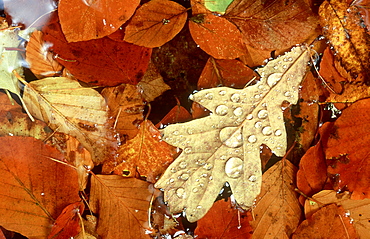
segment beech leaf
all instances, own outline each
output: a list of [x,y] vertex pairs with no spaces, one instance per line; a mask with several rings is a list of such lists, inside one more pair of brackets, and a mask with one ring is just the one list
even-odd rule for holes
[[23,97],[26,104],[30,109],[30,112],[39,119],[45,121],[53,130],[65,133],[77,138],[86,149],[91,153],[94,163],[98,164],[110,157],[110,153],[108,149],[114,149],[116,144],[113,133],[108,122],[108,108],[102,96],[97,92],[90,88],[84,88],[76,81],[63,77],[51,77],[40,80],[34,81],[26,85]]
[[171,212],[179,212],[186,208],[186,215],[189,221],[193,222],[203,217],[212,205],[225,181],[229,183],[238,204],[246,209],[253,205],[253,201],[260,192],[262,179],[260,156],[260,145],[265,144],[278,156],[284,156],[287,147],[286,134],[281,105],[285,100],[295,105],[298,99],[298,89],[307,69],[307,64],[310,58],[309,50],[302,46],[297,46],[285,54],[267,63],[265,67],[257,70],[261,76],[260,81],[253,85],[240,90],[226,87],[221,87],[203,90],[196,93],[189,98],[199,103],[212,112],[210,116],[184,123],[169,125],[162,132],[164,141],[183,150],[179,157],[172,163],[157,183],[156,187],[164,189],[165,200],[169,204]]

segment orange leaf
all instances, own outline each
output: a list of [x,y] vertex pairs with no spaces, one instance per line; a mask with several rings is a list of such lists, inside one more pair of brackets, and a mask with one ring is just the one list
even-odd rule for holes
[[156,177],[162,173],[173,160],[171,156],[170,147],[168,144],[161,140],[160,132],[158,130],[148,119],[140,125],[140,131],[135,138],[129,141],[119,149],[119,160],[124,161],[114,168],[115,174],[122,174],[122,171],[130,171],[129,176],[133,176],[138,171],[140,175],[147,177],[147,181],[152,182],[156,182]]
[[199,14],[192,17],[189,22],[189,27],[191,35],[194,40],[200,47],[204,51],[215,58],[220,59],[234,59],[246,53],[246,49],[243,42],[241,33],[237,27],[233,24],[224,18],[217,16],[209,12],[205,14]]
[[333,238],[338,239],[358,238],[355,230],[348,216],[345,216],[345,212],[342,206],[336,206],[335,204],[331,204],[322,208],[318,211],[314,213],[311,217],[301,223],[300,225],[293,235],[292,239],[309,238],[316,238],[329,239]]
[[173,107],[162,120],[158,123],[156,125],[157,128],[161,128],[161,126],[169,124],[184,122],[185,122],[192,119],[192,117],[188,111],[183,107],[179,105]]
[[316,17],[304,0],[284,1],[254,1],[234,0],[229,6],[226,12],[225,17],[237,25],[243,35],[243,38],[246,44],[251,46],[256,49],[263,50],[279,50],[288,48],[296,44],[304,42],[314,34],[316,34],[315,30],[318,26],[317,19]]
[[167,0],[153,0],[144,4],[138,9],[126,28],[124,40],[137,45],[152,48],[161,46],[175,37],[183,27],[186,21],[187,17],[186,9],[178,3]]
[[81,230],[80,225],[80,217],[76,214],[83,214],[84,208],[84,204],[80,202],[76,202],[76,203],[71,204],[64,208],[62,212],[58,217],[56,221],[54,222],[51,233],[49,234],[48,239],[57,239],[72,238],[76,236],[80,231]]
[[[207,213],[204,217],[197,222],[197,227],[195,231],[195,235],[200,238],[212,238],[216,239],[229,238],[251,238],[252,234],[252,229],[248,222],[252,220],[252,217],[250,213],[241,213],[237,210],[231,206],[231,201],[227,202],[223,200],[218,200],[220,201],[215,202],[212,207]],[[237,214],[240,213],[240,215]]]
[[9,137],[0,137],[0,182],[2,190],[0,197],[0,224],[9,230],[18,232],[28,237],[46,237],[49,233],[50,229],[50,225],[56,217],[60,214],[64,207],[71,203],[79,200],[78,191],[77,174],[72,168],[56,162],[49,158],[60,160],[63,158],[62,154],[54,148],[44,144],[42,141],[29,137],[7,136]]
[[114,32],[131,17],[139,4],[141,0],[85,0],[81,1],[69,0],[60,0],[58,8],[58,12],[63,31],[64,34],[68,42],[85,41],[104,37]]
[[156,193],[157,193],[150,184],[141,180],[131,178],[127,178],[117,175],[97,175],[96,177],[92,177],[91,184],[90,206],[93,212],[99,215],[99,221],[97,229],[97,233],[103,238],[147,239],[151,238],[148,234],[149,225],[148,222],[148,213],[151,197]]

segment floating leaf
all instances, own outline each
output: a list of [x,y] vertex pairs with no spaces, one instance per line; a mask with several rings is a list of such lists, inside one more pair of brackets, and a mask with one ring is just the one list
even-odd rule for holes
[[76,81],[62,77],[51,77],[40,80],[31,82],[25,88],[23,97],[32,114],[38,118],[46,122],[53,130],[65,133],[77,138],[81,143],[92,155],[94,163],[98,164],[110,157],[110,150],[114,149],[116,143],[115,142],[112,131],[108,122],[108,108],[103,98],[99,93],[92,89],[83,87]]
[[183,27],[186,21],[187,17],[186,9],[178,3],[167,0],[153,0],[144,4],[138,9],[126,28],[124,40],[137,45],[152,48],[161,46],[175,37]]
[[149,229],[148,212],[151,198],[155,192],[149,183],[136,179],[123,177],[118,175],[97,175],[96,177],[92,177],[91,183],[90,204],[92,211],[99,215],[99,221],[97,231],[100,236],[107,239],[114,238],[141,239],[147,239],[151,238],[147,233]]
[[254,220],[250,222],[254,230],[253,234],[254,238],[289,238],[299,224],[302,214],[297,195],[294,189],[295,179],[297,170],[294,165],[288,160],[284,159],[274,165],[263,174],[262,189],[260,194],[257,198],[254,210],[253,208]]
[[160,134],[156,127],[148,120],[145,120],[140,126],[140,130],[136,137],[119,148],[119,159],[121,163],[115,167],[114,172],[117,174],[121,175],[123,171],[128,171],[131,173],[126,176],[134,176],[137,171],[142,176],[146,176],[148,182],[156,182],[156,177],[162,173],[173,160],[171,156],[170,146],[161,140]]
[[18,232],[30,238],[44,238],[50,233],[50,225],[58,215],[62,212],[63,208],[69,204],[79,200],[78,192],[77,175],[73,169],[51,159],[62,160],[64,156],[54,148],[44,144],[42,141],[29,137],[8,136],[6,137],[0,137],[0,183],[2,190],[0,197],[0,224],[9,230]]
[[164,140],[174,146],[179,147],[184,150],[180,155],[169,167],[155,186],[165,189],[165,199],[168,203],[172,212],[178,212],[186,208],[186,215],[189,221],[196,221],[204,216],[211,206],[225,182],[229,182],[237,203],[244,208],[249,208],[260,191],[262,178],[260,156],[260,145],[265,144],[278,156],[284,156],[286,149],[286,134],[281,107],[282,101],[288,101],[293,104],[297,102],[299,85],[305,75],[307,64],[310,58],[309,51],[304,47],[295,47],[289,52],[270,62],[263,68],[259,69],[261,80],[254,85],[239,90],[225,87],[221,87],[203,90],[189,97],[209,109],[213,114],[207,117],[180,124],[169,125],[162,131]]
[[[203,218],[197,222],[197,227],[195,231],[195,235],[199,238],[220,238],[218,239],[227,238],[251,238],[252,232],[253,230],[249,224],[252,219],[251,214],[241,213],[236,209],[231,206],[231,201],[227,202],[222,200],[218,200],[220,201],[215,202],[213,206]],[[238,215],[239,212],[242,215]]]
[[204,0],[204,4],[207,9],[213,12],[225,13],[226,10],[229,5],[233,0],[211,0],[213,1]]
[[254,1],[234,0],[229,6],[226,12],[225,17],[235,24],[242,33],[246,44],[260,50],[279,50],[288,48],[294,45],[298,42],[304,42],[312,36],[310,35],[316,35],[315,30],[318,26],[316,17],[304,0],[296,0],[287,2],[283,1]]
[[85,0],[81,1],[69,0],[60,0],[58,7],[58,13],[64,34],[68,42],[85,41],[104,37],[114,32],[132,16],[139,4],[141,0]]

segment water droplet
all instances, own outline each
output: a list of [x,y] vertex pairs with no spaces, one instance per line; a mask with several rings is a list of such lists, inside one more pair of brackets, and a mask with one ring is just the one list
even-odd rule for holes
[[209,176],[208,175],[207,173],[203,173],[200,177],[204,178]]
[[196,163],[196,164],[201,165],[199,166],[205,165],[206,161],[203,159],[198,159]]
[[271,135],[272,134],[272,130],[270,126],[267,126],[262,129],[262,133],[267,136],[267,135]]
[[258,94],[254,95],[255,100],[256,99],[259,99],[261,97],[259,96],[261,95]]
[[282,131],[280,130],[276,130],[275,133],[276,136],[281,136],[282,135]]
[[199,189],[196,187],[195,187],[191,190],[195,193],[198,192]]
[[255,143],[257,141],[257,137],[254,135],[250,135],[248,138],[248,142],[253,143]]
[[257,177],[254,175],[251,176],[247,179],[252,182],[253,182],[257,181]]
[[194,101],[194,95],[192,94],[190,94],[188,98],[193,101]]
[[268,111],[266,110],[260,110],[257,115],[258,117],[258,118],[262,119],[267,118],[268,114]]
[[281,79],[282,73],[274,73],[270,75],[267,80],[267,84],[271,87],[272,87]]
[[221,90],[220,92],[219,90],[219,95],[223,96],[227,93],[226,92],[225,90]]
[[216,107],[215,112],[217,114],[223,116],[227,114],[228,112],[228,107],[225,105],[220,105]]
[[246,119],[250,120],[253,119],[253,115],[252,114],[248,114],[246,118]]
[[169,183],[173,183],[175,181],[172,177],[170,180],[169,178]]
[[192,151],[193,150],[189,147],[188,147],[184,149],[184,151],[186,154],[190,154]]
[[213,165],[209,163],[206,163],[203,167],[204,169],[209,170],[213,168]]
[[213,93],[207,93],[205,96],[206,99],[212,100],[213,98]]
[[293,59],[294,58],[290,57],[289,56],[288,61],[293,61]]
[[262,127],[262,122],[256,122],[254,126],[256,127],[254,128],[258,128],[257,129]]
[[187,163],[184,161],[183,161],[179,163],[179,167],[182,169],[185,169],[187,167]]
[[232,148],[236,148],[241,146],[243,144],[243,140],[242,133],[241,129],[237,127],[224,127],[220,132],[220,140],[227,146]]
[[240,100],[240,95],[237,93],[233,94],[231,97],[231,101],[235,103],[238,103]]
[[220,158],[222,160],[226,160],[227,158],[227,156],[225,155],[221,155]]
[[173,131],[173,135],[179,135],[179,132],[177,131]]
[[283,65],[283,67],[282,65],[283,69],[287,69],[287,65]]
[[189,179],[190,175],[186,173],[184,173],[179,177],[183,180],[185,180]]
[[290,97],[291,95],[292,94],[288,91],[283,94],[287,97]]
[[243,160],[237,157],[232,157],[226,162],[225,167],[225,172],[228,177],[232,178],[236,178],[240,177],[243,169]]
[[171,172],[174,173],[178,172],[177,171],[176,168],[171,168]]
[[190,128],[188,130],[187,128],[187,133],[190,135],[194,133],[194,130]]
[[176,190],[176,194],[179,198],[183,198],[185,194],[185,192],[184,188],[179,188]]
[[242,116],[243,112],[243,109],[240,107],[236,107],[238,108],[235,108],[234,112],[233,110],[234,115],[238,117]]

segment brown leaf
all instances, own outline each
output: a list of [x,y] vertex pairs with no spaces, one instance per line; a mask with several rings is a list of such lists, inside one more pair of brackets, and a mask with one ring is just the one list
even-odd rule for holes
[[124,40],[137,45],[152,48],[161,46],[175,37],[183,27],[187,18],[187,10],[179,4],[175,2],[167,0],[153,0],[144,4],[138,9],[126,28]]
[[170,146],[162,140],[159,132],[155,126],[148,120],[145,120],[140,126],[140,130],[136,137],[126,143],[118,149],[119,158],[118,159],[121,163],[114,168],[114,173],[121,175],[123,171],[130,171],[129,176],[134,176],[137,171],[142,176],[146,176],[148,181],[153,183],[157,181],[157,177],[162,173],[173,160],[171,156]]
[[192,117],[188,111],[183,107],[179,105],[173,107],[161,121],[155,125],[158,128],[162,128],[162,126],[181,122],[185,122],[192,119]]
[[63,155],[54,148],[44,144],[42,141],[29,137],[8,136],[6,137],[0,137],[0,182],[2,190],[0,197],[0,224],[9,230],[18,232],[30,238],[44,238],[50,233],[50,225],[58,215],[62,212],[63,208],[69,204],[79,200],[78,192],[77,173],[71,168],[50,159],[63,160]]
[[163,139],[172,145],[183,149],[182,153],[169,167],[155,186],[165,189],[164,196],[169,205],[172,213],[178,212],[186,208],[186,215],[188,220],[193,222],[203,217],[212,205],[223,185],[228,181],[238,204],[243,208],[247,209],[252,206],[255,198],[259,193],[262,181],[260,154],[260,145],[265,144],[278,156],[283,156],[286,151],[286,134],[281,105],[285,100],[293,104],[298,102],[298,88],[306,72],[307,63],[310,59],[309,52],[305,47],[295,47],[289,52],[270,62],[263,68],[257,69],[262,77],[256,84],[240,90],[226,87],[219,87],[200,91],[189,97],[214,113],[209,116],[184,123],[170,125],[163,129]]
[[339,239],[358,238],[355,230],[348,217],[345,216],[345,212],[343,207],[332,204],[322,208],[311,216],[311,217],[302,222],[299,227],[295,232],[292,238],[294,239],[305,238]]
[[[329,40],[335,51],[336,57],[350,74],[355,79],[361,74],[366,77],[368,81],[370,66],[370,37],[365,28],[362,27],[360,18],[357,7],[348,5],[346,1],[334,0],[329,1],[331,2],[325,1],[320,6],[319,12],[321,24],[323,26],[324,34]],[[364,81],[363,77],[361,77],[357,80]]]
[[92,177],[91,184],[90,206],[93,212],[99,215],[97,232],[102,238],[109,239],[121,238],[134,239],[147,239],[151,238],[147,232],[151,230],[148,223],[148,211],[151,198],[155,193],[155,191],[149,183],[136,179],[123,177],[118,175],[97,175]]
[[203,218],[197,222],[197,227],[194,233],[198,238],[213,238],[217,239],[228,238],[251,238],[252,234],[252,229],[248,222],[252,220],[250,213],[241,213],[236,209],[231,206],[231,201],[227,202],[223,200],[218,200],[220,201],[215,202],[213,206]]
[[133,15],[140,2],[139,0],[100,0],[96,1],[88,0],[81,1],[67,0],[60,0],[58,7],[58,13],[64,34],[68,42],[85,41],[104,37],[114,32]]
[[229,6],[226,12],[225,17],[234,23],[242,31],[244,42],[248,45],[260,50],[279,50],[288,48],[295,44],[304,42],[312,36],[318,34],[314,31],[318,26],[316,17],[304,0],[285,1],[281,0],[277,1],[255,1],[251,2],[242,0],[234,0]]
[[253,237],[257,238],[289,238],[299,223],[302,214],[298,199],[298,195],[294,189],[296,172],[297,170],[294,165],[287,160],[283,159],[274,165],[263,174],[262,190],[255,203],[255,207],[252,212],[255,220],[249,222],[254,229]]

